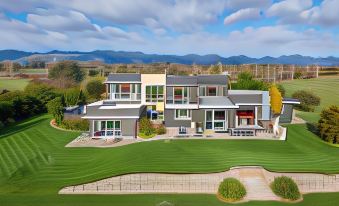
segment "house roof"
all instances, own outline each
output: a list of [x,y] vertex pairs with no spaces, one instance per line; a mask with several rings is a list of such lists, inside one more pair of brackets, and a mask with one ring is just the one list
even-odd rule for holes
[[225,75],[200,75],[196,77],[198,78],[198,84],[212,84],[216,85],[214,84],[221,85],[227,85],[227,76]]
[[107,78],[106,83],[111,82],[141,82],[141,76],[140,74],[124,73],[115,73],[113,74],[109,74]]
[[166,78],[166,84],[169,85],[192,85],[194,86],[200,84],[219,85],[227,85],[227,76],[225,75],[208,75],[188,76],[180,76],[168,75]]
[[239,106],[236,106],[228,97],[224,96],[215,96],[213,97],[200,97],[199,100],[199,108],[239,108]]
[[166,83],[168,86],[173,85],[190,85],[194,86],[197,85],[197,77],[195,76],[176,76],[170,75],[166,77]]

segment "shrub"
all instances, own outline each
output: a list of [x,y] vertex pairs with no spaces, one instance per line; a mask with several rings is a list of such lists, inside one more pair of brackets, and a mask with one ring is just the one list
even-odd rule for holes
[[238,77],[237,75],[238,80],[252,80],[253,79],[253,75],[249,72],[242,72],[238,74]]
[[313,113],[315,106],[321,105],[320,104],[320,97],[309,91],[304,90],[301,90],[294,92],[292,95],[293,98],[299,99],[300,103],[301,103],[300,105],[296,105],[296,109],[297,108],[303,111],[308,111],[306,112],[312,111]]
[[144,117],[140,120],[139,127],[139,132],[143,133],[144,135],[149,136],[154,133],[154,129],[152,124],[150,120],[146,117]]
[[63,120],[64,116],[63,109],[62,98],[60,97],[56,97],[56,98],[52,100],[47,104],[48,112],[53,115],[57,124],[60,125]]
[[232,202],[233,201],[241,200],[246,194],[246,190],[242,183],[238,180],[234,178],[225,178],[220,184],[218,190],[218,194],[223,200]]
[[299,199],[301,195],[300,194],[297,184],[289,177],[283,176],[279,177],[276,177],[272,183],[271,184],[272,191],[278,196],[279,196],[286,199],[295,200]]
[[92,97],[96,99],[96,100],[100,99],[102,93],[103,94],[105,91],[105,85],[99,80],[93,80],[89,82],[88,82],[86,86],[86,89],[90,97]]
[[165,126],[161,124],[162,125],[159,125],[156,129],[156,133],[159,135],[166,134],[166,127]]
[[59,126],[62,128],[69,130],[86,131],[90,130],[89,129],[89,121],[84,119],[70,119],[66,120],[63,120]]
[[46,111],[45,107],[40,100],[35,97],[25,94],[25,92],[18,91],[14,91],[12,92],[8,92],[4,94],[0,95],[0,101],[2,101],[10,103],[13,109],[13,114],[12,118],[18,120],[44,112]]
[[1,101],[0,104],[0,121],[3,126],[9,123],[11,118],[12,120],[14,117],[14,108],[12,103],[8,101]]
[[321,117],[318,123],[318,127],[321,138],[326,141],[331,143],[338,144],[339,144],[339,107],[333,105],[328,108],[323,110],[321,113]]
[[302,77],[302,73],[300,72],[295,72],[293,78],[296,79],[301,79]]
[[[35,97],[42,102],[43,105],[45,105],[51,100],[60,95],[58,93],[56,90],[56,89],[51,86],[41,82],[37,82],[31,81],[25,88],[24,93],[29,95]],[[46,107],[44,106],[45,111],[46,111]]]

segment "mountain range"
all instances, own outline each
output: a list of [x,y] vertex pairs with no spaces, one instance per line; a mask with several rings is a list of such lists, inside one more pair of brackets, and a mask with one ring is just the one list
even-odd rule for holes
[[306,65],[337,66],[339,65],[339,58],[331,56],[327,57],[314,57],[298,55],[285,55],[278,57],[267,56],[260,58],[252,58],[244,55],[224,57],[214,54],[203,55],[191,54],[181,56],[179,55],[170,55],[148,54],[140,52],[115,51],[109,50],[97,50],[88,52],[72,51],[61,51],[55,50],[43,53],[39,52],[28,52],[16,50],[0,50],[0,61],[9,60],[17,62],[21,64],[26,64],[31,61],[40,61],[49,62],[67,60],[90,61],[98,60],[108,64],[121,63],[153,63],[164,62],[184,64],[196,64],[207,65],[219,63],[236,65],[243,64],[283,64]]

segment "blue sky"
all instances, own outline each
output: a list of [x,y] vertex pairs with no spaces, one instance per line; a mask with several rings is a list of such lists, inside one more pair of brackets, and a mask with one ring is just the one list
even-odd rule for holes
[[201,54],[218,54],[223,56],[244,55],[253,57],[286,55],[297,54],[313,56],[339,56],[339,0],[175,0],[55,0],[0,0],[0,49],[15,49],[29,51],[71,50],[89,51],[94,50],[110,50],[141,51],[146,53],[173,54],[183,55],[192,53]]

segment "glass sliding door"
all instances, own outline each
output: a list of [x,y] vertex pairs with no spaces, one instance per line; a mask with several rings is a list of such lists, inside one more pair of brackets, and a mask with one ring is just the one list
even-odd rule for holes
[[102,120],[94,120],[93,129],[95,138],[96,137],[114,137],[121,136],[121,121],[119,120],[106,120],[108,121]]
[[205,115],[205,127],[206,129],[210,129],[216,131],[226,131],[228,127],[227,126],[227,111],[225,110],[206,110]]

